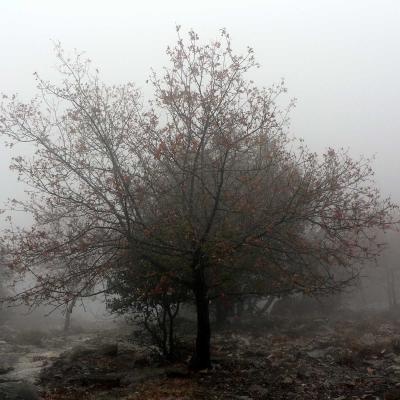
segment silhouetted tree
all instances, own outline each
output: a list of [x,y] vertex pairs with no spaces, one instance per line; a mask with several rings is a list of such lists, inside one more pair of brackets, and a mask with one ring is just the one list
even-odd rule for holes
[[[196,369],[210,368],[210,329],[209,306],[211,293],[233,295],[254,294],[258,295],[298,291],[306,293],[335,291],[350,281],[357,273],[352,266],[375,257],[380,252],[372,233],[391,224],[390,212],[394,207],[389,200],[382,200],[371,182],[372,172],[368,160],[353,161],[346,153],[330,149],[321,156],[310,152],[301,142],[297,145],[289,139],[286,130],[287,110],[280,110],[276,98],[286,91],[283,84],[260,89],[244,75],[257,66],[251,48],[242,56],[233,52],[229,35],[223,30],[218,41],[202,45],[196,33],[190,32],[186,41],[179,36],[177,44],[167,50],[171,63],[161,77],[154,73],[150,78],[155,94],[149,105],[142,105],[138,91],[133,84],[109,86],[101,82],[98,73],[91,70],[89,61],[79,56],[71,61],[57,48],[62,80],[59,85],[48,83],[37,76],[39,96],[27,104],[14,97],[4,100],[0,113],[0,132],[15,142],[30,142],[35,150],[34,157],[15,157],[13,167],[30,188],[28,201],[18,203],[34,216],[33,228],[10,231],[5,235],[12,250],[15,266],[34,275],[37,283],[13,299],[35,303],[66,304],[76,297],[88,295],[87,289],[109,278],[121,266],[140,275],[143,269],[137,267],[144,260],[160,282],[167,281],[172,288],[191,291],[197,314],[197,340],[191,366]],[[336,274],[339,269],[346,269],[346,275]],[[60,228],[54,234],[54,220]]]

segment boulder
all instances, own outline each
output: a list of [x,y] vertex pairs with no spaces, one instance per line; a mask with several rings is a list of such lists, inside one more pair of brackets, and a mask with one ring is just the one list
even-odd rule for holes
[[96,350],[96,354],[97,354],[101,356],[116,357],[118,354],[118,344],[116,343],[112,343],[114,344],[104,344],[101,346]]
[[66,354],[66,358],[71,362],[90,356],[93,357],[116,357],[118,354],[118,344],[114,343],[112,344],[103,344],[99,346],[94,346],[92,345],[88,346],[82,345],[76,347],[68,353]]
[[5,383],[0,383],[0,400],[39,400],[40,398],[37,391],[34,386],[28,383],[24,382],[7,382]]

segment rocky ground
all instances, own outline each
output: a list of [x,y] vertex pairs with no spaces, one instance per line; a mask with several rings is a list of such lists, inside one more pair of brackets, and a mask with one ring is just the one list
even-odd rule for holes
[[62,353],[71,351],[82,343],[85,343],[96,335],[93,333],[77,333],[66,336],[59,332],[46,332],[38,330],[31,330],[21,331],[14,329],[7,325],[2,325],[0,328],[0,400],[12,400],[17,399],[21,400],[40,399],[40,389],[37,384],[41,373],[45,368],[53,364],[59,357]]
[[[12,358],[0,370],[0,390],[2,385],[24,382],[27,393],[21,399],[67,400],[80,399],[96,400],[197,399],[230,399],[235,400],[282,399],[333,399],[400,400],[400,320],[386,315],[349,315],[333,319],[312,318],[297,320],[255,321],[251,328],[243,324],[238,324],[216,333],[213,344],[214,369],[210,371],[201,371],[195,374],[188,371],[184,362],[171,365],[164,364],[154,358],[151,352],[130,342],[127,337],[114,332],[86,335],[76,335],[70,338],[68,344],[60,338],[57,346],[54,336],[40,352],[38,348],[6,343],[1,343],[0,351]],[[34,390],[28,383],[35,383],[37,395],[32,394]],[[0,399],[15,398],[2,396],[0,391]]]

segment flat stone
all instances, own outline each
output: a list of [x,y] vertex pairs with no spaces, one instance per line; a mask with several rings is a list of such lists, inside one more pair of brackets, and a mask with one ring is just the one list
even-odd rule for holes
[[316,349],[311,351],[310,351],[306,353],[309,357],[316,359],[324,358],[326,355],[328,351],[327,349]]

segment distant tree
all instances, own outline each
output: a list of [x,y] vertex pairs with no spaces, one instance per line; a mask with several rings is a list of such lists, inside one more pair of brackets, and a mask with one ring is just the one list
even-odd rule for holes
[[[214,295],[261,295],[296,291],[306,293],[337,291],[358,275],[354,265],[375,258],[380,251],[373,232],[390,227],[392,202],[381,199],[371,180],[372,172],[368,160],[353,161],[346,153],[330,149],[322,156],[312,153],[303,145],[290,140],[286,131],[287,111],[279,108],[276,100],[286,90],[283,84],[260,89],[244,75],[257,66],[251,48],[242,56],[232,52],[230,36],[223,30],[219,41],[202,45],[196,33],[190,31],[187,42],[179,36],[177,45],[168,49],[170,64],[161,77],[154,73],[150,80],[154,88],[154,97],[149,105],[143,105],[138,91],[133,84],[109,86],[101,82],[98,73],[91,70],[89,61],[79,56],[71,62],[58,47],[62,82],[56,86],[37,77],[39,96],[29,103],[20,102],[16,97],[5,99],[0,112],[0,132],[15,142],[31,142],[35,149],[34,157],[15,157],[13,167],[30,188],[28,202],[15,202],[34,215],[33,228],[6,232],[5,237],[13,254],[13,265],[36,276],[36,284],[19,294],[13,300],[35,303],[66,304],[76,297],[87,295],[87,289],[110,278],[116,269],[124,268],[141,277],[143,261],[154,276],[155,287],[165,281],[173,290],[191,292],[197,315],[197,338],[191,366],[196,369],[210,368],[210,301]],[[63,228],[54,233],[54,220]]]
[[12,277],[11,272],[7,266],[8,261],[7,258],[4,247],[0,247],[0,323],[9,317],[9,311],[4,308],[1,300],[6,298],[10,296],[10,292],[8,286],[11,285]]
[[[399,293],[398,285],[399,265],[399,240],[400,238],[398,230],[393,230],[381,236],[381,241],[384,241],[386,245],[380,256],[377,260],[375,265],[371,266],[364,274],[372,287],[369,291],[368,296],[370,299],[374,297],[373,292],[377,290],[380,284],[384,291],[389,309],[394,310],[398,309]],[[380,274],[376,274],[376,270],[378,270],[381,269]],[[366,296],[364,292],[364,301]]]

